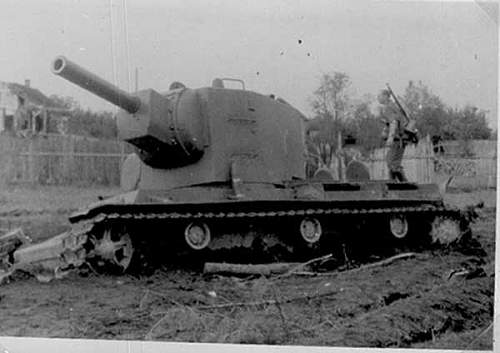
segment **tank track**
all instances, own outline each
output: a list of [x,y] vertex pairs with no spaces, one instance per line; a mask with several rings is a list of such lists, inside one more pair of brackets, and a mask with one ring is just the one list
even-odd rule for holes
[[[451,220],[459,226],[462,233],[469,231],[469,223],[462,210],[441,205],[428,205],[399,207],[341,208],[323,207],[281,210],[254,212],[172,212],[151,212],[145,213],[137,212],[117,213],[99,213],[93,217],[76,222],[63,242],[69,244],[77,243],[82,245],[69,247],[68,252],[72,253],[83,247],[86,251],[86,257],[92,256],[93,248],[91,240],[97,238],[95,233],[99,226],[109,222],[114,223],[121,220],[128,222],[133,221],[178,220],[240,219],[250,219],[279,217],[283,218],[292,217],[331,215],[356,215],[360,216],[375,215],[405,214],[409,215],[422,214],[422,216],[431,216],[435,219]],[[66,261],[69,265],[73,261]]]
[[96,224],[108,220],[136,220],[197,219],[252,218],[275,217],[300,216],[323,215],[343,215],[374,214],[392,214],[425,212],[439,214],[452,217],[461,215],[461,210],[444,206],[423,205],[421,206],[382,208],[310,208],[297,210],[279,211],[251,212],[198,212],[194,213],[188,212],[183,213],[173,212],[167,212],[157,213],[153,212],[143,213],[101,213],[79,223],[92,223]]

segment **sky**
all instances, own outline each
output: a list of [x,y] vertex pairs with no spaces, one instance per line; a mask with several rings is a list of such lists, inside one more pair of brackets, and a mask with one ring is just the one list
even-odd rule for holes
[[285,99],[308,116],[312,115],[310,100],[322,74],[338,71],[347,73],[352,80],[351,90],[352,96],[375,95],[388,83],[401,96],[409,80],[422,81],[448,105],[460,108],[469,103],[485,110],[492,126],[497,122],[498,90],[498,6],[492,3],[481,6],[474,2],[285,0],[217,0],[211,1],[179,0],[67,0],[23,1],[3,0],[0,15],[0,81],[23,83],[25,79],[31,79],[31,85],[48,95],[72,96],[84,106],[96,110],[113,110],[112,106],[51,73],[49,69],[51,61],[58,55],[63,55],[128,91],[135,91],[135,71],[137,67],[139,89],[150,88],[165,92],[172,81],[180,81],[192,88],[208,86],[214,77],[228,77],[244,79],[247,89],[265,94],[273,93]]

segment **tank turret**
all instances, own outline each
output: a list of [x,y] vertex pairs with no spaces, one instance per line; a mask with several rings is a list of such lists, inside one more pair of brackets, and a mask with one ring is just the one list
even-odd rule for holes
[[[139,182],[128,183],[144,189],[171,189],[193,185],[234,181],[279,184],[292,179],[304,179],[305,152],[303,130],[304,116],[289,104],[269,96],[245,90],[242,80],[242,89],[225,89],[222,81],[234,79],[216,79],[211,87],[191,89],[178,82],[171,84],[168,91],[160,93],[151,89],[141,90],[132,94],[126,92],[70,61],[63,56],[59,56],[52,62],[52,72],[62,77],[121,108],[117,118],[117,124],[119,137],[137,148],[137,153],[142,161],[141,172],[131,173],[124,169],[123,173],[138,175]],[[132,162],[125,165],[138,165]]]
[[[144,162],[155,168],[168,168],[180,166],[195,162],[202,156],[204,147],[202,123],[196,95],[192,92],[181,92],[183,89],[173,90],[169,96],[162,95],[154,90],[150,89],[139,91],[131,95],[67,59],[63,56],[59,56],[52,62],[52,72],[91,92],[122,109],[119,113],[117,121],[119,137],[137,147],[139,155]],[[180,116],[178,106],[188,106],[192,109],[185,109]]]

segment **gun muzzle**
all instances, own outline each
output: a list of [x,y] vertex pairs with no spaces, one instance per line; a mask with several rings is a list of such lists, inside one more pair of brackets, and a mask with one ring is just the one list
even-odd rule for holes
[[51,70],[53,73],[62,77],[88,91],[123,109],[132,115],[137,112],[141,106],[141,102],[139,98],[128,93],[67,59],[63,56],[58,56],[52,63]]

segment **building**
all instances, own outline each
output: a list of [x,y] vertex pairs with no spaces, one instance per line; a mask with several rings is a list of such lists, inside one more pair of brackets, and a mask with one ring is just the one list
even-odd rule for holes
[[[30,80],[25,80],[25,85],[0,81],[0,133],[6,132],[15,133],[21,131],[29,131],[33,133],[38,133],[57,132],[57,130],[51,132],[49,126],[57,125],[57,120],[65,120],[69,110],[63,108],[56,102],[46,96],[37,89],[31,87]],[[49,124],[51,120],[55,120],[53,124]]]

